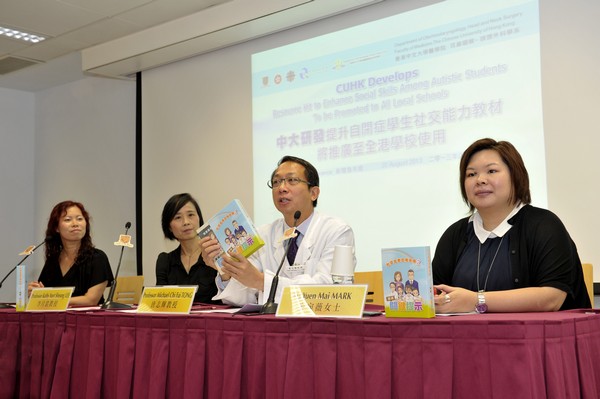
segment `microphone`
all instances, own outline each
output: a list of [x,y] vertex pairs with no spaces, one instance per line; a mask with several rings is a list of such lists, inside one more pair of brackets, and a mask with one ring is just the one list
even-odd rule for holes
[[[1,287],[4,282],[16,269],[19,266],[36,250],[43,245],[53,237],[49,236],[42,241],[42,242],[37,245],[32,247],[28,247],[22,254],[23,254],[27,255],[23,257],[6,275],[0,282],[0,289]],[[0,303],[0,308],[7,308],[11,306],[9,305],[4,303]]]
[[[107,298],[105,302],[101,305],[101,309],[131,309],[132,306],[125,304],[114,302],[113,299],[117,284],[117,280],[121,264],[124,248],[126,245],[121,244],[121,236],[118,242],[114,245],[121,245],[121,249],[120,255],[117,268],[115,274],[113,283],[111,287]],[[128,231],[131,226],[131,222],[127,222],[125,225],[125,237]]]
[[[287,246],[278,268],[273,278],[269,295],[267,300],[261,309],[260,314],[272,314],[276,313],[278,305],[274,300],[277,289],[279,279],[279,275],[280,271],[289,251],[291,242],[291,237],[288,241]],[[297,222],[301,215],[301,211],[297,210],[294,214],[294,221],[293,228],[297,227]]]

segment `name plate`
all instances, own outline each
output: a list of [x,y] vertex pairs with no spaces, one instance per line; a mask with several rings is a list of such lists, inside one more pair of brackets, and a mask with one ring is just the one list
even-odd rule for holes
[[197,286],[172,286],[164,287],[145,287],[137,309],[137,313],[156,313],[179,314],[189,314],[194,298],[196,292],[198,288]]
[[361,318],[363,312],[367,291],[367,285],[339,285],[295,285],[284,287],[282,297],[277,309],[276,316],[293,317],[330,317]]
[[49,288],[43,287],[45,288],[34,288],[30,297],[25,311],[29,312],[34,311],[66,311],[67,308],[74,289],[74,287],[61,287]]

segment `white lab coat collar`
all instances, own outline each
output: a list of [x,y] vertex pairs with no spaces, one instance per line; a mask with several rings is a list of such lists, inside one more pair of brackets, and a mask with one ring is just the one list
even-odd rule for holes
[[[302,234],[302,238],[298,246],[298,250],[295,263],[302,264],[306,259],[310,258],[311,250],[313,245],[311,238],[308,234],[310,228],[319,225],[319,218],[316,212],[314,212],[296,228]],[[279,240],[274,240],[272,244],[276,259],[283,259],[285,248]],[[281,220],[281,231],[282,237],[285,230],[290,228],[282,218]]]

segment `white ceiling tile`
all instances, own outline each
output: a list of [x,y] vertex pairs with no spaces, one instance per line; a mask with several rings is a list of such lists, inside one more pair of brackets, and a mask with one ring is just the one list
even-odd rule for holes
[[18,41],[13,39],[9,39],[3,36],[0,36],[0,57],[25,48],[32,45],[27,43]]
[[128,11],[118,16],[118,18],[145,27],[150,27],[175,19],[194,13],[198,12],[210,7],[232,1],[233,0],[177,0],[177,7],[173,7],[173,0],[157,0],[146,6]]
[[57,36],[61,34],[84,26],[104,17],[98,13],[92,12],[76,7],[63,4],[53,0],[0,0],[0,25],[4,24],[14,28],[18,28],[30,32],[53,36]]
[[113,18],[114,19],[107,19],[91,24],[85,28],[62,35],[61,38],[70,39],[82,43],[82,49],[93,45],[125,36],[135,32],[139,30],[139,27]]
[[[94,0],[56,0],[59,2],[69,6],[91,11],[106,16],[113,16],[128,10],[149,4],[156,0],[100,0],[102,1]],[[179,2],[179,0],[170,0],[172,7],[174,1]]]

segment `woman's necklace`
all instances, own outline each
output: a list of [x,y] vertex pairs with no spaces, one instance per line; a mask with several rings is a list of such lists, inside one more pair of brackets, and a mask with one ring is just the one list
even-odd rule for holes
[[478,292],[485,291],[487,287],[487,282],[495,260],[503,241],[504,237],[505,236],[503,236],[498,247],[490,264],[486,277],[484,284],[483,290],[480,290],[480,258],[481,246],[481,242],[479,242],[478,256],[477,269],[477,290]]
[[192,264],[192,258],[201,248],[200,246],[188,255],[189,254],[186,254],[182,245],[181,253],[182,251],[182,255],[187,257],[187,267],[185,263],[184,266],[187,269],[191,268]]

